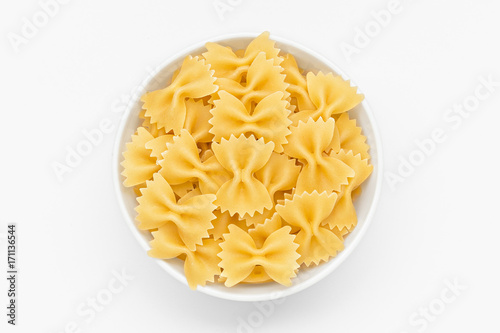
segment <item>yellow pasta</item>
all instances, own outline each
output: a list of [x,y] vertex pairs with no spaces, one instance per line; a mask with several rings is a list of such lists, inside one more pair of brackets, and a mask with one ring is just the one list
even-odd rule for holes
[[195,289],[199,285],[204,286],[207,282],[214,282],[214,277],[220,274],[221,270],[219,266],[220,260],[216,255],[220,252],[219,241],[209,238],[203,239],[203,244],[196,246],[196,250],[189,249],[185,244],[183,240],[179,235],[176,225],[172,223],[168,223],[152,233],[154,239],[150,242],[151,249],[148,253],[151,257],[163,259],[171,259],[179,256],[185,254],[185,262],[184,267],[186,278],[191,289]]
[[298,67],[295,58],[291,54],[287,54],[284,58],[284,60],[281,64],[284,70],[282,74],[285,74],[285,82],[289,84],[287,90],[290,93],[291,97],[295,99],[297,103],[298,111],[303,110],[311,110],[315,107],[310,98],[307,89],[307,82],[305,78]]
[[151,118],[151,122],[156,124],[159,129],[165,128],[166,132],[173,130],[177,135],[183,127],[186,117],[186,98],[201,98],[216,92],[218,87],[214,83],[215,79],[212,75],[214,71],[210,71],[210,66],[206,64],[204,60],[196,57],[187,56],[184,61],[179,73],[170,85],[163,89],[158,90],[145,94],[142,99],[144,103],[145,115]]
[[332,211],[337,199],[337,194],[324,192],[320,194],[315,191],[310,194],[305,192],[300,195],[295,194],[291,200],[285,200],[284,205],[277,205],[276,209],[279,215],[288,223],[301,229],[297,234],[296,241],[299,245],[298,252],[300,254],[299,263],[304,263],[307,267],[313,263],[318,265],[320,261],[326,261],[331,257],[336,256],[337,252],[344,249],[343,240],[340,238],[328,228],[320,226]]
[[262,182],[267,189],[271,197],[274,198],[275,192],[280,191],[290,190],[295,187],[298,179],[301,168],[300,166],[296,165],[295,160],[290,158],[283,154],[278,154],[273,152],[268,161],[261,169],[255,172],[255,177]]
[[276,231],[282,227],[282,223],[281,218],[278,213],[274,213],[271,218],[266,219],[264,223],[255,225],[255,228],[248,230],[249,235],[252,237],[257,247],[260,248],[262,247],[265,241],[272,233]]
[[262,52],[257,55],[257,56],[248,69],[245,85],[243,85],[237,81],[224,78],[218,78],[216,82],[219,87],[220,91],[225,91],[240,99],[244,106],[248,109],[250,109],[253,103],[258,103],[264,99],[267,96],[278,91],[283,93],[285,99],[289,97],[289,93],[286,91],[288,84],[284,82],[285,75],[281,74],[282,68],[273,64],[273,60],[269,59],[266,59],[266,54]]
[[290,227],[282,227],[268,236],[260,248],[256,246],[255,242],[249,234],[241,229],[234,225],[229,225],[229,234],[224,234],[224,240],[220,245],[222,251],[217,255],[222,259],[219,266],[223,269],[221,276],[226,278],[225,285],[230,287],[240,282],[250,275],[256,266],[262,266],[268,276],[277,282],[286,286],[290,286],[292,277],[296,276],[295,271],[299,266],[297,263],[299,256],[296,251],[298,244],[294,243],[295,236],[290,234]]
[[353,203],[352,192],[362,184],[369,176],[373,170],[373,166],[368,164],[368,161],[362,159],[360,154],[354,156],[352,151],[346,152],[343,149],[337,154],[333,152],[330,155],[341,160],[352,168],[355,172],[355,176],[349,179],[348,185],[344,186],[339,196],[339,198],[331,214],[325,221],[332,228],[336,227],[341,230],[345,229],[350,231],[357,223],[357,218],[355,209]]
[[229,139],[230,135],[238,136],[242,134],[253,134],[258,138],[263,138],[267,142],[272,141],[275,145],[275,152],[283,152],[283,144],[287,142],[286,136],[290,134],[288,127],[292,122],[287,118],[291,111],[287,109],[289,103],[283,99],[283,92],[276,92],[265,97],[257,104],[252,112],[237,98],[225,91],[220,91],[219,94],[220,99],[215,101],[215,106],[211,112],[214,115],[210,122],[213,126],[210,131],[215,136],[213,141],[220,142],[221,138]]
[[132,142],[126,144],[127,150],[123,153],[124,159],[121,164],[124,168],[122,174],[125,178],[124,185],[128,187],[142,184],[151,179],[153,176],[160,168],[156,163],[156,158],[151,156],[152,151],[146,147],[147,143],[155,138],[144,128],[139,126],[136,134],[132,136]]
[[331,73],[313,72],[301,69],[292,54],[281,53],[266,31],[257,37],[244,48],[236,50],[216,43],[208,43],[202,56],[187,56],[164,88],[146,93],[142,98],[143,106],[139,116],[139,126],[126,147],[122,161],[124,184],[137,195],[137,219],[139,229],[149,231],[153,237],[148,254],[152,257],[167,260],[183,260],[186,280],[191,289],[211,283],[222,283],[229,288],[237,284],[277,283],[290,287],[301,266],[318,265],[336,256],[344,247],[344,241],[358,224],[353,200],[361,195],[361,185],[373,172],[366,138],[354,119],[350,119],[348,112],[362,101],[363,97],[349,82]]
[[244,230],[248,230],[245,220],[240,220],[237,214],[231,216],[228,211],[222,213],[219,209],[214,212],[216,219],[212,221],[213,228],[208,231],[211,236],[216,240],[221,239],[223,234],[229,232],[228,225],[235,225],[239,227]]
[[149,150],[151,150],[151,152],[150,156],[155,158],[157,162],[163,159],[163,155],[162,155],[167,149],[167,143],[172,143],[175,136],[168,134],[165,135],[160,135],[156,138],[152,139],[145,143],[145,148]]
[[361,154],[362,159],[366,159],[370,157],[368,152],[369,148],[368,144],[366,142],[366,137],[361,134],[361,128],[356,126],[356,120],[350,119],[347,113],[342,113],[336,122],[336,127],[338,131],[339,135],[340,147],[346,151],[352,150],[355,155]]
[[[263,223],[256,225],[256,227],[248,230],[248,233],[253,239],[257,248],[261,248],[268,237],[274,232],[281,228],[281,219],[278,214],[274,213],[271,218],[267,219]],[[243,283],[261,283],[265,282],[272,281],[272,278],[267,274],[265,270],[262,266],[259,265],[254,267],[252,271],[246,278],[241,281]],[[225,282],[226,281],[225,277],[218,280],[221,282]],[[237,224],[236,225],[245,231],[245,228],[241,227]]]
[[209,121],[212,117],[210,111],[212,107],[211,105],[207,105],[201,100],[196,101],[189,98],[186,102],[186,117],[183,128],[187,130],[192,135],[193,139],[197,142],[207,143],[212,142],[213,136],[209,131],[211,129],[211,125]]
[[300,173],[297,181],[296,192],[299,193],[306,191],[312,192],[313,190],[322,191],[340,191],[342,185],[346,185],[348,181],[347,177],[354,177],[354,171],[346,164],[340,160],[323,154],[332,140],[335,122],[333,118],[329,118],[326,122],[321,119],[314,121],[310,118],[307,123],[299,122],[298,127],[291,127],[292,132],[288,139],[288,144],[284,145],[285,153],[292,157],[302,160],[305,164]]
[[166,133],[165,128],[159,129],[156,123],[151,123],[151,118],[145,115],[146,111],[144,109],[140,111],[139,116],[140,119],[144,119],[141,126],[148,130],[153,136],[153,137],[157,137],[161,135],[165,135]]
[[268,162],[274,147],[273,142],[265,143],[263,139],[256,140],[254,136],[247,138],[242,134],[238,138],[231,136],[229,140],[222,139],[221,143],[213,143],[212,148],[217,159],[224,168],[231,173],[232,177],[222,185],[216,193],[217,197],[216,204],[220,206],[222,211],[229,211],[230,215],[237,213],[241,216],[248,214],[252,217],[256,211],[262,213],[264,208],[268,209],[272,208],[273,204],[272,199],[266,187],[258,180],[254,177],[254,172],[260,169]]
[[246,50],[240,50],[235,53],[231,49],[212,42],[206,43],[207,52],[203,53],[204,58],[214,71],[217,78],[226,78],[240,82],[241,78],[248,70],[249,65],[253,62],[259,53],[264,52],[266,59],[272,59],[274,65],[278,66],[283,60],[282,58],[278,56],[280,50],[274,47],[275,42],[270,40],[269,39],[269,32],[264,32],[249,44]]
[[158,228],[172,221],[177,226],[180,236],[187,248],[194,251],[197,244],[202,245],[202,239],[208,237],[208,229],[214,228],[211,222],[216,217],[213,213],[216,207],[213,203],[216,199],[215,195],[211,194],[198,195],[188,199],[181,203],[177,202],[174,194],[170,186],[164,178],[159,173],[155,173],[152,181],[147,181],[147,187],[141,190],[142,196],[136,198],[139,204],[136,208],[139,223],[139,228],[145,230]]
[[324,152],[328,152],[327,153],[334,151],[333,152],[337,153],[340,151],[341,147],[340,136],[337,124],[338,122],[337,120],[334,128],[333,137],[331,142]]
[[310,118],[316,120],[321,117],[325,121],[332,116],[350,110],[360,103],[365,97],[361,94],[356,94],[357,87],[351,87],[349,81],[345,81],[339,76],[333,76],[333,73],[324,74],[320,72],[315,76],[311,71],[307,75],[307,84],[309,96],[316,109],[306,110],[302,110],[290,116],[295,125],[300,120],[304,121]]
[[194,183],[190,181],[188,181],[186,182],[181,184],[175,185],[171,185],[171,187],[173,191],[179,198],[185,196],[189,191],[193,190],[194,186]]
[[252,216],[248,215],[250,214],[246,214],[242,217],[240,217],[240,219],[245,221],[247,226],[249,227],[253,226],[254,227],[265,222],[266,220],[270,218],[274,215],[275,211],[274,207],[271,209],[266,209],[261,213],[257,212]]
[[170,184],[175,185],[182,184],[186,182],[195,180],[199,181],[200,190],[204,193],[208,193],[215,194],[223,183],[230,178],[228,174],[214,157],[209,158],[205,161],[201,162],[195,140],[188,131],[183,129],[179,136],[174,137],[174,142],[167,144],[167,151],[163,154],[163,158],[160,162],[161,169],[158,171]]

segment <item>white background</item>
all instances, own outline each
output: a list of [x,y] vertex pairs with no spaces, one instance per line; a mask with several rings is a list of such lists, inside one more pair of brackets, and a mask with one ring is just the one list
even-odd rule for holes
[[[246,331],[263,332],[499,332],[500,267],[499,263],[500,245],[498,141],[500,86],[455,128],[443,118],[448,109],[472,96],[482,77],[500,82],[499,7],[498,1],[459,0],[455,1],[402,0],[400,12],[349,60],[339,47],[343,43],[355,44],[356,28],[362,29],[373,20],[370,12],[387,8],[389,0],[338,1],[232,1],[231,10],[218,16],[213,1],[69,1],[16,51],[7,36],[20,35],[26,18],[31,21],[42,10],[38,0],[2,1],[0,7],[1,50],[0,75],[2,101],[0,138],[1,232],[5,233],[7,223],[17,222],[19,240],[18,325],[7,332],[237,332],[239,323],[251,319]],[[124,101],[137,85],[166,58],[191,44],[233,32],[260,32],[265,31],[306,45],[337,63],[361,87],[376,116],[383,141],[386,172],[397,173],[401,158],[406,159],[418,149],[414,141],[429,138],[433,129],[442,128],[448,137],[394,189],[384,180],[381,199],[371,227],[356,250],[332,275],[310,288],[262,311],[256,304],[221,300],[193,291],[173,279],[145,254],[123,221],[112,186],[111,152]],[[114,127],[80,164],[58,180],[52,166],[54,162],[64,163],[68,147],[74,148],[85,139],[81,131],[97,128],[103,119],[109,119]],[[79,315],[76,311],[113,282],[113,271],[124,271],[134,279],[93,317]],[[440,312],[424,325],[409,322],[415,312],[433,305]],[[441,295],[453,296],[446,290],[446,279],[466,287],[443,309],[439,309]],[[0,295],[0,327],[6,327],[6,280],[1,272]],[[0,239],[2,273],[5,269],[6,238]]]

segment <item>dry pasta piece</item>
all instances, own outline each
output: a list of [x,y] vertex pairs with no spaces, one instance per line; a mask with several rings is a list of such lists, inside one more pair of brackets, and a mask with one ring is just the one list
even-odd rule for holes
[[234,54],[238,57],[240,58],[244,57],[244,55],[246,51],[245,49],[239,49],[235,51],[234,50]]
[[230,47],[225,47],[213,42],[206,43],[207,52],[203,53],[203,55],[207,62],[215,72],[214,76],[235,80],[239,82],[248,69],[249,66],[260,52],[264,52],[267,59],[272,59],[275,66],[280,64],[283,59],[277,55],[281,51],[274,46],[275,42],[270,40],[269,39],[269,32],[264,32],[256,38],[247,46],[246,50],[240,50],[233,52]]
[[151,150],[145,147],[146,143],[154,138],[145,128],[139,127],[136,134],[132,135],[132,141],[126,144],[127,149],[123,154],[124,159],[121,163],[124,169],[122,174],[125,178],[124,185],[130,187],[142,184],[148,180],[152,179],[154,173],[160,169],[156,162],[156,158],[151,156]]
[[349,179],[349,184],[343,187],[342,191],[339,195],[339,198],[331,214],[323,223],[328,223],[330,228],[336,227],[340,230],[346,229],[351,230],[357,223],[357,218],[355,208],[353,204],[352,192],[362,184],[369,176],[373,170],[373,166],[368,164],[368,159],[363,160],[360,154],[354,156],[352,151],[346,152],[342,150],[337,154],[332,152],[330,155],[341,160],[351,167],[355,172],[355,176]]
[[183,127],[186,117],[186,98],[201,98],[216,92],[218,87],[214,83],[215,79],[209,65],[205,64],[205,60],[189,56],[184,60],[179,73],[170,85],[163,89],[158,90],[145,94],[142,98],[146,110],[145,115],[151,118],[151,122],[156,124],[159,129],[165,128],[166,132],[173,130],[174,134],[178,134]]
[[136,196],[138,197],[142,195],[141,190],[141,189],[146,187],[146,183],[144,181],[144,183],[134,186],[133,189]]
[[307,267],[313,263],[317,265],[322,261],[327,261],[330,257],[334,257],[340,251],[344,249],[343,239],[339,237],[327,227],[321,226],[322,222],[327,218],[333,209],[337,199],[337,193],[328,194],[324,192],[320,194],[315,191],[311,193],[304,192],[300,195],[294,195],[292,200],[285,200],[284,205],[277,205],[276,209],[281,218],[290,224],[300,228],[295,241],[300,245],[297,251],[300,255],[299,264],[304,263]]
[[250,235],[246,232],[234,225],[229,225],[229,234],[224,234],[224,241],[220,245],[222,251],[217,255],[222,259],[219,265],[223,270],[220,276],[226,278],[225,285],[230,287],[242,281],[251,274],[256,266],[262,266],[266,273],[275,281],[283,285],[288,286],[292,285],[291,278],[296,276],[295,271],[299,266],[296,261],[299,257],[297,250],[298,245],[294,242],[295,236],[290,234],[290,227],[283,227],[272,233],[264,242],[262,247],[258,247]]
[[[284,192],[283,199],[277,201],[277,205],[279,205],[283,206],[286,200],[292,200],[293,196],[295,195],[295,191],[293,189],[291,193]],[[295,226],[290,224],[285,221],[282,220],[282,225],[287,225],[291,227],[291,232],[292,234],[296,234],[301,229],[297,226]]]
[[268,275],[263,267],[258,265],[259,266],[255,266],[251,273],[245,279],[240,282],[244,283],[261,283],[273,281],[273,279]]
[[188,200],[199,195],[203,195],[202,194],[199,188],[193,188],[192,190],[188,191],[177,200],[178,205],[179,204],[182,204]]
[[221,250],[219,245],[220,241],[208,238],[203,240],[203,245],[197,245],[195,251],[187,247],[179,235],[176,225],[172,223],[168,223],[152,233],[154,239],[150,242],[151,248],[147,253],[152,257],[162,259],[169,259],[181,256],[185,256],[184,271],[189,287],[194,290],[198,285],[205,286],[207,281],[214,282],[214,277],[220,274],[221,270],[219,266],[220,260],[217,255]]
[[214,156],[215,156],[211,148],[211,144],[208,145],[210,146],[200,148],[201,152],[200,153],[200,160],[202,163],[206,161],[210,158]]
[[237,213],[241,216],[248,214],[252,217],[255,212],[263,212],[263,208],[271,209],[273,205],[272,199],[267,189],[260,181],[255,178],[254,173],[261,168],[267,163],[274,148],[274,142],[264,143],[263,139],[256,140],[253,135],[248,138],[241,134],[238,138],[231,136],[229,140],[222,139],[220,143],[213,143],[212,148],[216,158],[224,168],[232,174],[232,178],[226,181],[219,189],[216,194],[217,196],[216,204],[220,206],[222,212],[229,211],[231,216]]
[[339,239],[343,239],[344,240],[347,235],[348,235],[350,231],[346,228],[344,228],[340,230],[336,227],[332,228],[334,229],[331,229],[333,233],[335,233]]
[[[262,224],[257,224],[255,228],[248,230],[248,232],[255,242],[257,248],[261,248],[266,240],[272,233],[276,231],[282,227],[281,219],[277,213],[274,213],[272,217],[268,219]],[[266,272],[262,266],[256,266],[250,274],[241,283],[260,283],[267,282],[272,280]]]
[[203,163],[207,161],[210,157],[214,156],[211,146],[212,143],[211,142],[209,143],[198,143],[197,145],[199,149],[200,153],[200,161]]
[[273,199],[275,194],[278,191],[290,190],[294,188],[297,182],[301,167],[295,164],[295,159],[291,159],[286,155],[273,152],[269,160],[266,165],[255,173],[255,177],[265,185],[269,192]]
[[362,191],[362,187],[360,187],[362,186],[358,187],[352,191],[352,200],[354,201],[361,195]]
[[337,120],[334,128],[333,137],[331,142],[325,151],[326,152],[328,153],[333,151],[333,152],[337,153],[340,151],[341,147],[340,136],[339,131],[337,125]]
[[307,89],[307,82],[305,78],[302,74],[298,66],[294,57],[290,54],[286,54],[284,57],[284,61],[281,64],[284,70],[282,73],[286,75],[285,82],[289,84],[287,91],[290,93],[291,97],[296,99],[297,103],[298,110],[311,110],[315,108],[314,104],[312,102],[309,97]]
[[183,128],[189,131],[196,142],[207,143],[212,141],[213,135],[209,131],[211,127],[209,121],[212,117],[212,114],[210,112],[212,106],[204,104],[203,100],[196,101],[192,99],[188,99],[186,102],[186,117]]
[[222,234],[229,232],[228,225],[235,225],[239,227],[244,230],[247,230],[246,224],[244,220],[240,220],[237,215],[231,216],[228,211],[222,213],[219,209],[214,212],[216,219],[212,223],[214,228],[209,230],[209,234],[213,236],[214,239],[222,239]]
[[326,122],[321,118],[314,122],[311,118],[307,123],[299,122],[298,126],[291,128],[292,134],[287,138],[289,143],[284,146],[285,153],[292,157],[303,160],[305,165],[303,167],[298,177],[296,189],[296,193],[309,192],[316,190],[320,192],[327,191],[340,191],[342,185],[348,184],[348,177],[354,177],[354,170],[340,160],[323,154],[326,149],[332,140],[335,122],[333,118],[329,118]]
[[266,219],[264,223],[258,224],[253,229],[249,229],[248,232],[255,242],[256,246],[261,249],[265,241],[272,233],[276,231],[282,227],[282,222],[280,216],[275,212],[271,218]]
[[255,226],[263,223],[274,215],[275,211],[274,207],[271,209],[266,209],[261,213],[257,212],[252,216],[246,214],[242,217],[239,219],[244,220],[245,220],[248,227],[253,226]]
[[201,191],[206,194],[215,194],[220,187],[230,176],[219,163],[215,157],[211,157],[202,163],[198,154],[198,150],[196,143],[191,135],[187,130],[183,129],[179,136],[174,137],[174,142],[167,144],[167,151],[163,154],[163,158],[160,162],[161,168],[159,172],[167,181],[170,185],[178,185],[189,181],[198,180]]
[[158,161],[162,160],[163,158],[162,153],[164,153],[167,149],[167,143],[172,143],[173,141],[174,136],[170,134],[165,134],[167,135],[161,135],[145,143],[145,148],[151,150],[151,157],[153,157]]
[[344,81],[341,76],[333,76],[333,73],[324,74],[320,72],[315,76],[311,71],[307,75],[307,86],[310,98],[316,109],[307,110],[303,110],[290,116],[295,125],[299,120],[306,121],[310,118],[317,121],[320,117],[326,120],[335,114],[342,113],[351,109],[357,105],[364,99],[364,95],[356,93],[357,87],[351,87],[349,81]]
[[292,199],[294,194],[295,194],[295,188],[290,191],[283,192],[282,197],[276,201],[277,203],[278,204],[283,205],[284,201],[287,199],[291,200]]
[[[236,81],[224,78],[218,78],[216,82],[219,86],[219,91],[226,91],[241,100],[246,109],[251,109],[253,103],[258,103],[264,99],[267,96],[280,90],[284,95],[284,99],[289,98],[289,94],[286,90],[289,85],[284,81],[285,75],[281,74],[282,68],[279,66],[273,66],[273,60],[267,60],[264,52],[260,52],[257,56],[248,69],[245,86]],[[219,95],[215,94],[215,98]]]
[[138,214],[136,218],[139,223],[139,229],[145,230],[157,228],[161,227],[167,223],[172,222],[177,226],[180,237],[188,249],[194,251],[197,244],[202,245],[202,238],[208,237],[208,229],[214,228],[211,222],[216,217],[213,213],[216,207],[213,203],[216,198],[214,194],[205,194],[192,197],[180,203],[176,201],[174,193],[167,181],[159,173],[155,173],[152,181],[148,181],[146,188],[141,190],[142,196],[137,198],[139,205],[135,208]]
[[141,126],[147,129],[153,136],[153,137],[157,137],[161,135],[165,135],[166,133],[165,128],[159,129],[155,123],[151,123],[151,119],[145,115],[146,110],[142,109],[139,114],[139,118],[144,120]]
[[[265,271],[263,267],[261,266],[255,266],[252,272],[243,280],[239,283],[245,283],[254,284],[258,283],[271,282],[273,281]],[[225,277],[219,277],[217,282],[223,283],[227,280]]]
[[266,59],[272,59],[274,63],[277,67],[284,60],[279,55],[280,50],[275,47],[275,41],[269,39],[270,33],[268,32],[264,32],[250,42],[245,51],[244,57],[248,59],[247,61],[249,65],[257,55],[263,51],[266,55]]
[[220,99],[215,101],[215,106],[211,111],[213,117],[209,122],[214,126],[210,129],[210,133],[214,134],[214,140],[219,143],[222,138],[228,139],[232,135],[238,136],[242,134],[253,134],[258,138],[264,138],[265,142],[273,141],[275,145],[275,152],[283,152],[283,144],[287,142],[286,136],[290,134],[288,127],[292,122],[287,118],[291,111],[287,109],[289,103],[283,99],[283,93],[278,91],[262,99],[256,106],[252,113],[239,99],[224,91],[220,91],[219,94]]
[[342,113],[336,122],[336,127],[339,133],[340,141],[340,147],[346,151],[353,150],[354,155],[361,154],[361,159],[366,159],[370,157],[368,151],[370,147],[366,142],[366,137],[362,133],[362,129],[356,125],[356,119],[349,119],[348,113]]
[[185,196],[189,191],[193,190],[194,186],[194,183],[190,181],[188,181],[186,182],[181,184],[175,185],[171,185],[171,187],[173,191],[179,198]]

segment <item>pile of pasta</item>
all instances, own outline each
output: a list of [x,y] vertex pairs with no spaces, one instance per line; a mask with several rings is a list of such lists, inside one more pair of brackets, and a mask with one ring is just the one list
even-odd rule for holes
[[334,257],[344,248],[344,238],[356,227],[357,219],[353,201],[359,193],[360,186],[372,172],[366,140],[354,119],[350,119],[348,112],[362,101],[363,97],[350,82],[332,74],[304,72],[298,66],[293,56],[281,52],[266,32],[257,37],[243,50],[236,50],[214,43],[206,43],[207,51],[197,56],[187,56],[166,88],[148,92],[142,97],[143,109],[138,115],[143,121],[126,147],[122,164],[125,187],[134,187],[137,198],[138,228],[152,232],[150,256],[155,258],[184,260],[184,271],[189,286],[193,289],[208,282],[222,282],[228,287],[241,283],[260,283],[273,281],[289,287],[300,268],[317,265]]

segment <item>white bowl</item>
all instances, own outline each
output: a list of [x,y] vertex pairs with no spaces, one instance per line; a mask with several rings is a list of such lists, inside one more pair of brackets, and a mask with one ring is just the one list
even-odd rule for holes
[[[366,101],[364,101],[349,113],[355,117],[370,145],[371,163],[374,167],[373,172],[369,178],[362,186],[363,191],[361,196],[355,201],[358,223],[355,229],[345,240],[345,249],[329,261],[318,266],[310,268],[301,267],[296,278],[292,279],[293,285],[289,287],[285,287],[276,283],[254,284],[242,284],[229,288],[221,284],[208,284],[204,287],[197,287],[200,292],[221,298],[240,301],[260,301],[276,299],[293,294],[305,289],[324,278],[336,269],[349,255],[357,245],[365,233],[372,218],[380,193],[382,177],[382,156],[380,138],[375,124],[373,115]],[[141,122],[138,116],[142,105],[140,98],[145,92],[164,88],[175,70],[179,68],[184,58],[188,55],[198,55],[205,51],[204,45],[206,41],[190,47],[169,58],[151,74],[142,90],[130,102],[119,127],[113,154],[113,175],[117,197],[126,222],[146,252],[150,249],[149,242],[152,238],[150,232],[139,230],[136,226],[135,218],[136,196],[132,188],[127,188],[123,186],[122,168],[120,164],[125,146]],[[340,75],[345,79],[349,79],[336,65],[316,52],[294,42],[274,36],[270,36],[281,50],[294,56],[300,68],[307,70],[320,70],[326,73],[331,72]],[[183,261],[179,259],[163,260],[151,258],[175,278],[185,285],[188,292],[187,283],[184,276]],[[238,49],[244,48],[257,34],[232,34],[209,40]]]

